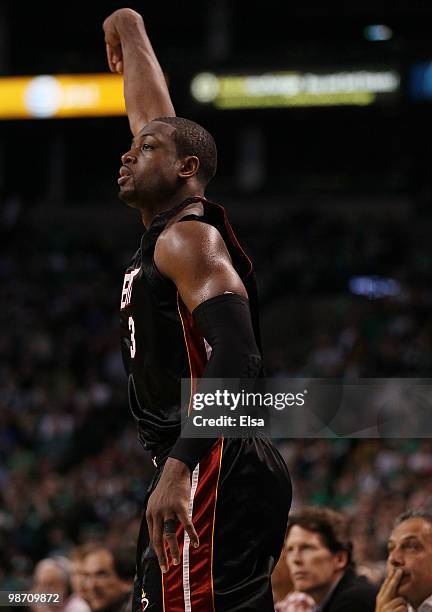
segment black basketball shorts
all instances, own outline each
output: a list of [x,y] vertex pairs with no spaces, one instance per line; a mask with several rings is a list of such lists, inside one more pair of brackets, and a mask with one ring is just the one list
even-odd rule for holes
[[182,560],[178,566],[170,565],[168,572],[162,576],[155,554],[149,544],[144,515],[138,553],[137,574],[135,580],[133,610],[137,612],[274,612],[270,576],[282,550],[292,495],[291,483],[285,462],[269,440],[257,437],[242,439],[219,439],[193,472],[190,505],[194,525],[201,543],[197,550],[190,545],[189,537],[180,524],[177,533]]

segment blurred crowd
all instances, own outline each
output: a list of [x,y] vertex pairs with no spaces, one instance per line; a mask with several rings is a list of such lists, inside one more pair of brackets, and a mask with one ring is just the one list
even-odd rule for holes
[[[78,545],[101,542],[116,547],[127,537],[136,541],[143,497],[154,466],[139,446],[127,402],[125,379],[119,351],[118,308],[124,268],[136,245],[118,250],[96,233],[91,242],[77,244],[73,232],[34,231],[20,222],[7,223],[3,213],[0,246],[0,280],[3,298],[0,318],[0,590],[29,588],[35,564],[46,556],[68,556]],[[259,242],[259,235],[251,233],[251,250],[256,259],[263,306],[263,328],[267,349],[267,364],[270,376],[428,376],[432,355],[431,294],[425,281],[430,262],[423,229],[406,231],[406,223],[386,225],[382,220],[370,219],[367,231],[348,221],[336,224],[317,215],[296,215],[289,226],[288,235],[278,230],[272,236],[273,250]],[[406,509],[424,506],[432,500],[432,440],[315,440],[283,440],[279,444],[294,482],[294,511],[307,504],[343,510],[351,520],[356,561],[371,568],[385,559],[387,540],[395,517]],[[365,274],[392,276],[401,286],[395,296],[353,295],[349,288],[350,277]]]

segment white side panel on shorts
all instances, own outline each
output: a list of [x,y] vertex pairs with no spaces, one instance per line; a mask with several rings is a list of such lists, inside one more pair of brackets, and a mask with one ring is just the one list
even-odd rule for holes
[[[192,612],[190,588],[189,560],[190,542],[190,538],[186,531],[184,531],[183,560],[183,584],[184,596],[185,612]],[[194,497],[197,489],[199,476],[199,463],[192,473],[191,484],[191,491],[189,503],[189,517],[192,518]]]

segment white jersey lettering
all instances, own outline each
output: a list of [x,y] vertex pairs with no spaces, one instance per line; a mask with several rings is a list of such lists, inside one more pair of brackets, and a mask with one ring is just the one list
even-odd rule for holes
[[139,272],[141,268],[136,268],[130,272],[125,274],[122,292],[121,297],[121,310],[128,306],[131,300],[132,294],[133,282],[134,278]]

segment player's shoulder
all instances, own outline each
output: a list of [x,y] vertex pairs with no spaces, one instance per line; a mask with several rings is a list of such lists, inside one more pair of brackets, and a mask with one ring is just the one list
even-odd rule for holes
[[180,219],[166,227],[159,236],[156,245],[156,250],[160,251],[180,254],[187,250],[193,250],[194,252],[205,251],[221,248],[225,246],[223,239],[218,229],[212,225],[203,221],[198,218],[185,220]]
[[217,265],[230,263],[230,257],[224,241],[218,230],[213,225],[195,219],[174,223],[166,228],[160,235],[157,241],[154,253],[154,261],[161,274],[172,279],[176,278],[179,273],[184,275],[187,271],[195,276],[203,270],[207,270]]

